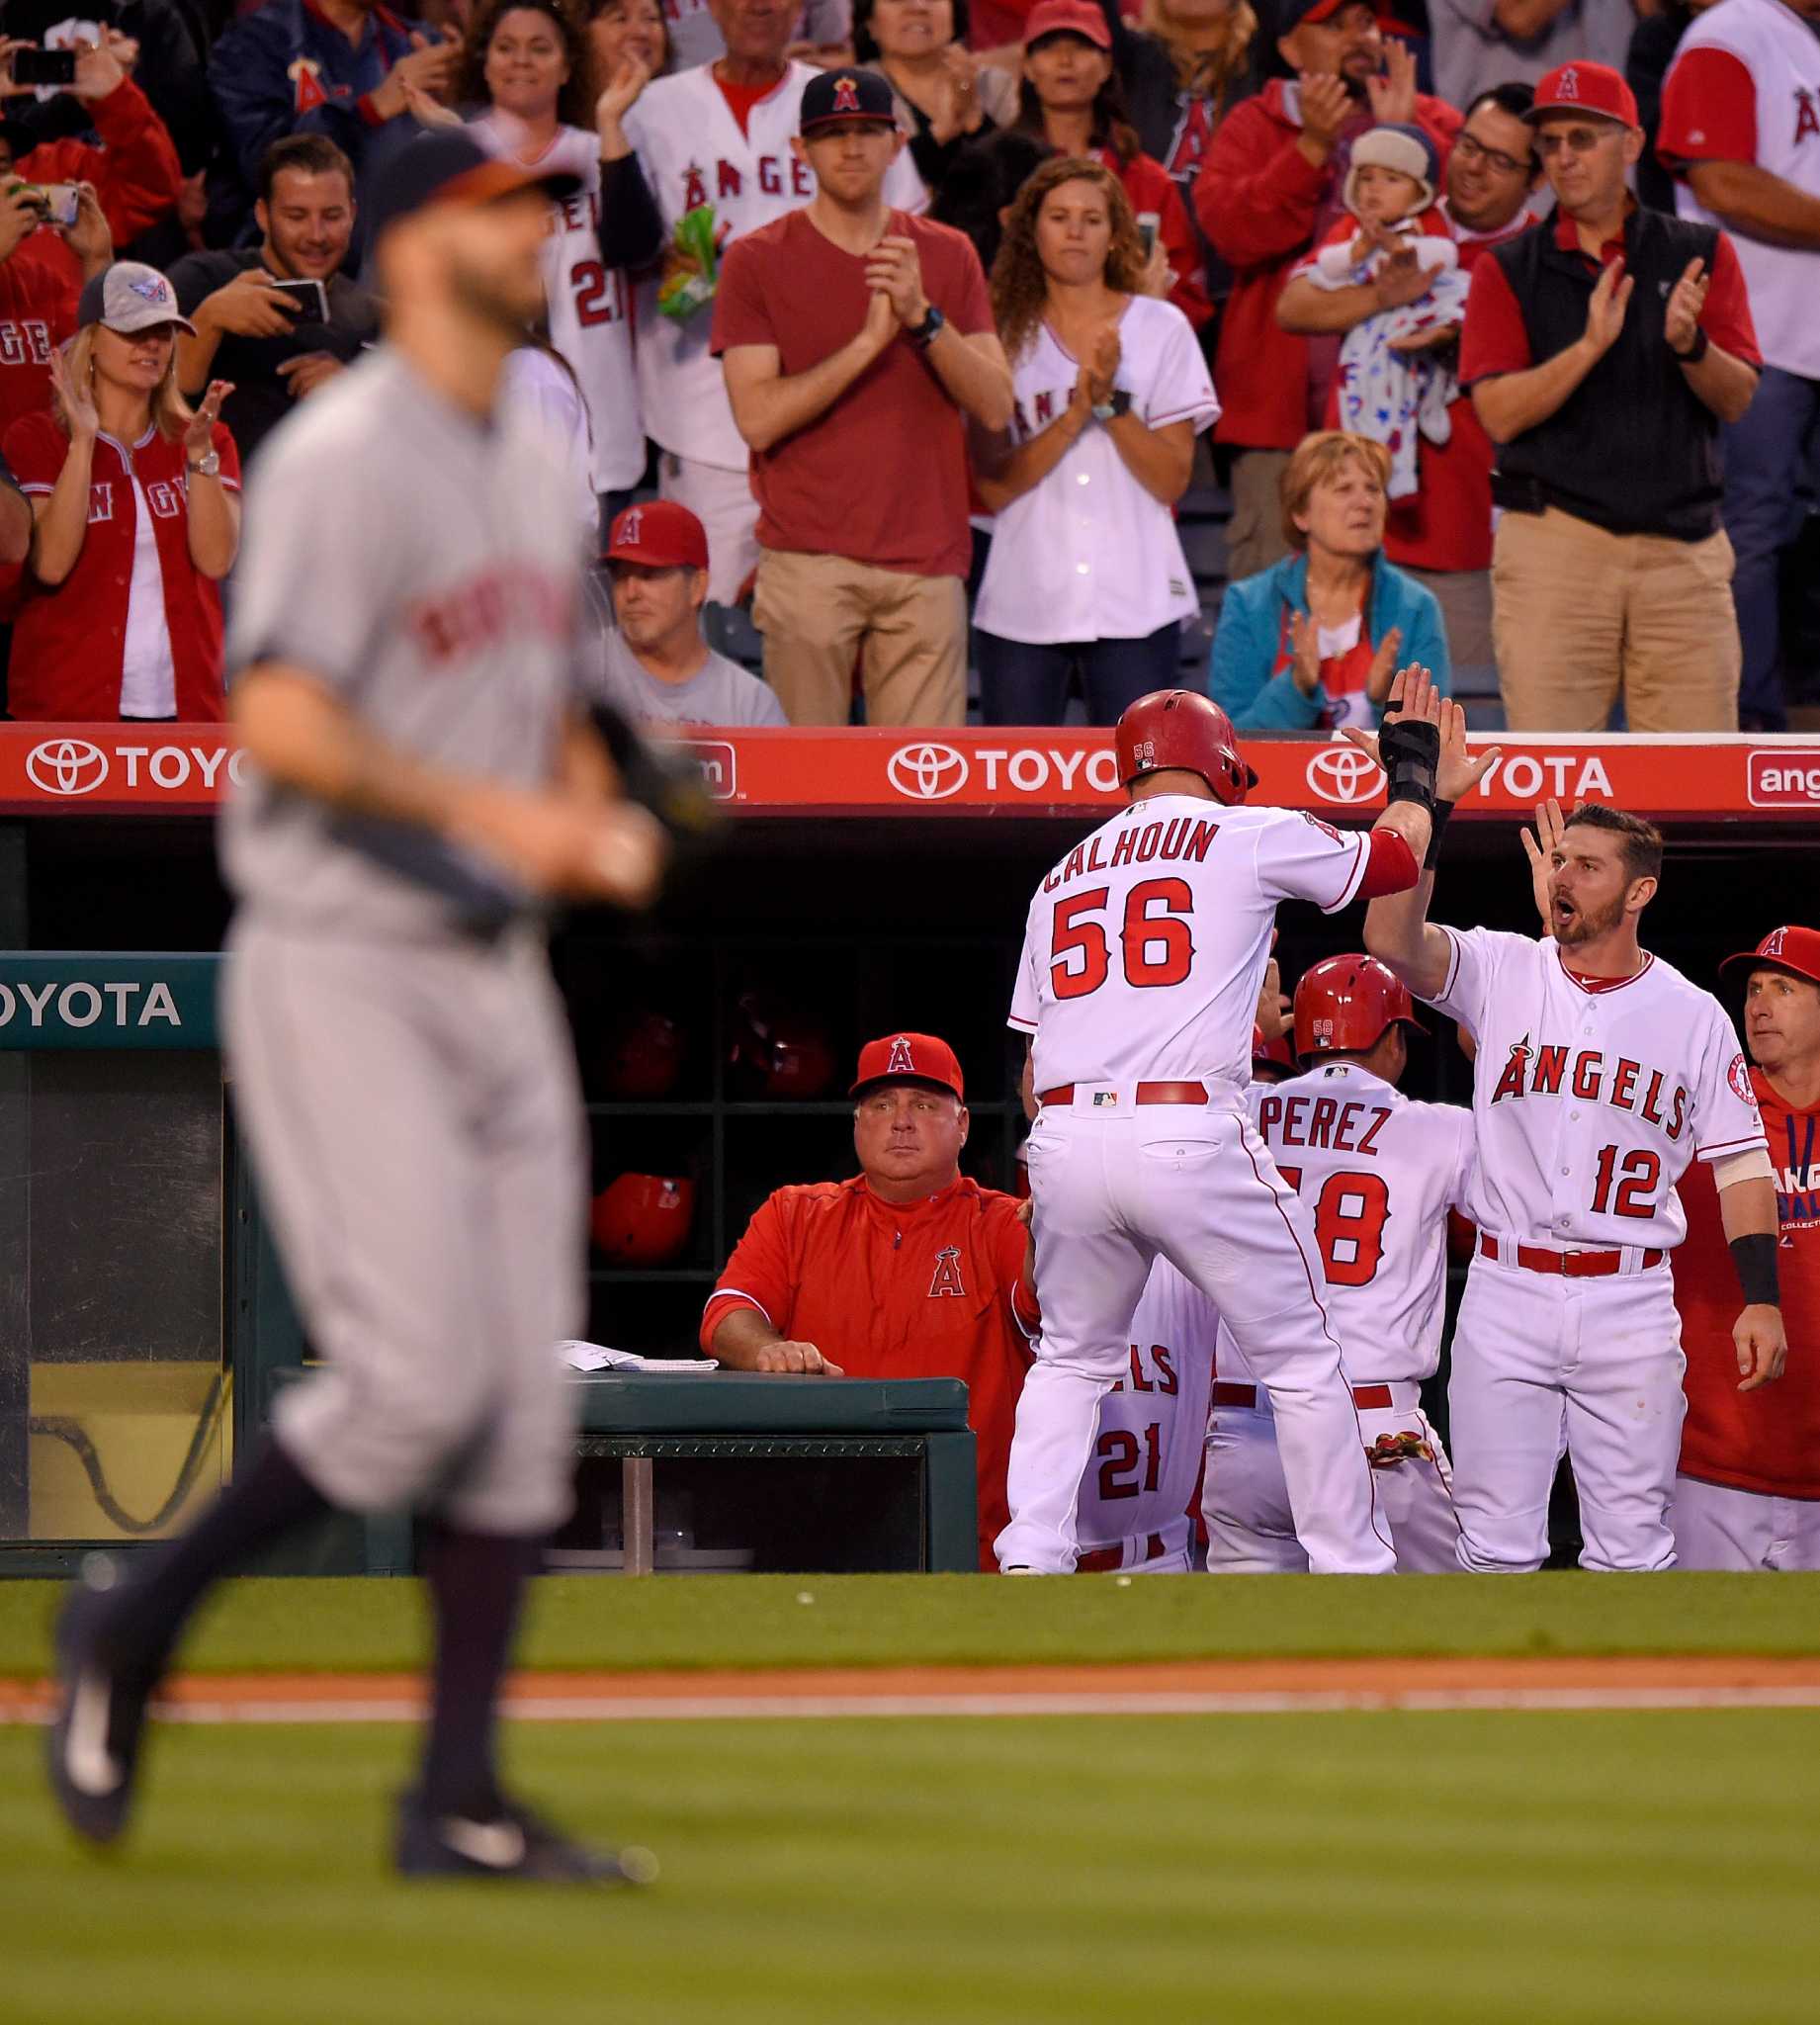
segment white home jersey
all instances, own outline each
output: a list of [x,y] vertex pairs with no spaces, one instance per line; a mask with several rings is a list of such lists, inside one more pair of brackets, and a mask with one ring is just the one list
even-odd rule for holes
[[1474,1101],[1476,1157],[1466,1210],[1480,1229],[1494,1236],[1554,1246],[1672,1248],[1684,1239],[1687,1223],[1674,1184],[1693,1157],[1711,1161],[1767,1144],[1748,1071],[1731,1022],[1716,1001],[1659,958],[1646,956],[1640,973],[1616,986],[1582,984],[1571,975],[1555,942],[1489,930],[1446,930],[1453,950],[1444,987],[1430,1003],[1465,1025],[1476,1040]]
[[[1812,24],[1779,0],[1725,0],[1697,15],[1676,49],[1676,67],[1694,59],[1706,126],[1690,128],[1684,135],[1691,160],[1745,158],[1813,199],[1820,200],[1820,42]],[[1739,229],[1731,234],[1747,286],[1752,319],[1765,363],[1804,378],[1820,378],[1820,318],[1815,314],[1820,263],[1812,246],[1783,246]],[[1676,186],[1680,217],[1719,227],[1728,222],[1702,208],[1685,179]],[[1717,51],[1742,67],[1742,75],[1695,53]],[[1748,132],[1754,140],[1749,153],[1731,143]]]
[[[652,81],[623,122],[669,238],[681,217],[703,205],[713,205],[717,243],[723,251],[729,241],[801,208],[816,194],[812,171],[792,153],[804,88],[819,71],[792,61],[776,88],[751,107],[743,133],[708,64]],[[748,466],[748,449],[735,424],[720,363],[709,351],[714,308],[707,304],[683,324],[658,313],[658,277],[643,284],[638,294],[639,369],[645,428],[662,448],[684,459],[743,472]],[[886,175],[886,204],[916,211],[920,182],[906,151]]]
[[[1300,1194],[1313,1215],[1323,1274],[1322,1297],[1347,1378],[1353,1384],[1428,1378],[1437,1369],[1444,1312],[1448,1210],[1464,1201],[1473,1152],[1473,1118],[1465,1107],[1412,1101],[1389,1084],[1351,1062],[1333,1062],[1276,1085],[1254,1085],[1247,1098],[1253,1116],[1284,1180]],[[1221,1334],[1217,1362],[1220,1378],[1248,1382],[1256,1376],[1228,1332]]]
[[[1125,466],[1106,428],[1089,424],[1042,482],[998,512],[974,623],[997,637],[1036,645],[1143,637],[1198,611],[1198,598],[1170,508],[1144,487]],[[1197,434],[1212,425],[1221,411],[1200,346],[1188,319],[1169,302],[1139,297],[1130,300],[1117,327],[1122,353],[1116,384],[1130,394],[1133,410],[1153,429],[1186,420]],[[1019,445],[1042,433],[1067,410],[1082,369],[1044,321],[1014,364],[1015,410],[1010,434]]]
[[1082,1486],[1078,1509],[1079,1537],[1083,1552],[1136,1541],[1134,1560],[1144,1558],[1147,1536],[1159,1535],[1167,1552],[1185,1546],[1203,1454],[1218,1318],[1214,1304],[1164,1258],[1157,1258],[1131,1322],[1128,1371],[1100,1401],[1098,1431]]
[[[555,207],[555,220],[544,260],[551,342],[572,371],[589,418],[589,471],[595,492],[636,486],[646,467],[645,433],[641,418],[633,334],[631,294],[625,270],[606,268],[601,259],[598,233],[600,195],[599,139],[595,133],[564,126],[542,156],[523,165],[545,173],[568,172],[579,178],[581,189]],[[494,154],[520,161],[510,121],[491,113],[472,123],[473,134]]]
[[1127,1101],[1137,1080],[1214,1079],[1238,1093],[1250,1080],[1252,1030],[1278,902],[1299,897],[1335,913],[1357,892],[1369,853],[1365,833],[1343,833],[1317,818],[1270,808],[1232,808],[1186,795],[1160,795],[1123,808],[1054,866],[1031,901],[1009,1016],[1011,1026],[1033,1035],[1036,1091],[1068,1084],[1110,1085]]

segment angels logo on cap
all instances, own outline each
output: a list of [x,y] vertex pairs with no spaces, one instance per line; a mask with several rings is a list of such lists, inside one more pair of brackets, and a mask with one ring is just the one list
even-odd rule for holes
[[856,81],[851,76],[842,76],[835,81],[832,111],[836,114],[848,114],[857,115],[861,112]]
[[619,523],[617,531],[619,538],[627,545],[637,544],[640,538],[643,521],[643,512],[641,508],[635,507],[627,511]]
[[914,1075],[915,1069],[909,1038],[900,1034],[893,1040],[886,1072],[887,1075]]
[[1757,953],[1764,956],[1778,956],[1782,954],[1786,932],[1786,927],[1778,927],[1766,937]]
[[1563,69],[1558,78],[1554,95],[1559,100],[1578,100],[1579,96],[1578,78],[1575,69],[1570,65]]

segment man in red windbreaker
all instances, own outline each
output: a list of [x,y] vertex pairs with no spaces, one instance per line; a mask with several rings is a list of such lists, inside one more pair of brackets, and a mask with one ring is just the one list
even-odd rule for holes
[[997,1567],[992,1541],[1008,1521],[1005,1476],[1016,1402],[1031,1356],[1026,1338],[1040,1320],[1028,1272],[1026,1228],[1018,1200],[960,1175],[958,1162],[969,1124],[961,1067],[948,1044],[925,1033],[898,1033],[870,1042],[861,1051],[854,1085],[854,1144],[862,1172],[850,1180],[775,1189],[754,1215],[709,1297],[699,1333],[703,1352],[737,1369],[892,1378],[950,1376],[966,1380],[977,1447],[980,1565],[989,1573]]
[[1233,515],[1227,535],[1228,574],[1235,580],[1268,567],[1286,554],[1277,487],[1291,451],[1308,430],[1322,427],[1328,389],[1338,361],[1339,337],[1309,338],[1280,329],[1275,304],[1297,262],[1338,218],[1353,140],[1374,123],[1416,123],[1430,135],[1445,164],[1451,139],[1462,124],[1459,111],[1415,89],[1415,61],[1402,43],[1386,41],[1370,0],[1278,0],[1276,49],[1295,77],[1274,80],[1226,116],[1207,150],[1194,189],[1194,208],[1211,244],[1235,272],[1215,354],[1214,378],[1224,408],[1214,439],[1232,450]]
[[1778,1202],[1777,1281],[1789,1348],[1784,1376],[1770,1389],[1740,1378],[1731,1330],[1738,1298],[1708,1167],[1695,1161],[1679,1185],[1689,1224],[1687,1241],[1672,1254],[1684,1348],[1688,1406],[1671,1516],[1679,1567],[1743,1571],[1820,1570],[1820,929],[1789,925],[1775,929],[1752,951],[1726,959],[1720,974],[1745,972],[1744,1028],[1753,1062],[1749,1077],[1762,1111]]

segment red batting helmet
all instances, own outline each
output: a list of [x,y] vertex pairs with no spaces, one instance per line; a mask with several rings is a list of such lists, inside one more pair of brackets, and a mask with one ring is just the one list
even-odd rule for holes
[[1257,777],[1240,755],[1232,724],[1224,711],[1203,694],[1183,689],[1153,691],[1129,705],[1117,722],[1115,739],[1120,784],[1127,787],[1144,774],[1165,769],[1183,769],[1199,774],[1219,801],[1231,807],[1242,804]]
[[1252,1074],[1254,1082],[1272,1083],[1297,1075],[1298,1069],[1293,1043],[1293,1026],[1268,1042],[1263,1041],[1260,1030],[1254,1026]]
[[691,1234],[695,1184],[689,1179],[630,1173],[620,1175],[593,1198],[589,1225],[596,1247],[614,1264],[658,1268],[671,1263],[685,1251]]
[[838,1062],[823,1022],[765,992],[747,992],[737,1001],[731,1023],[733,1039],[728,1059],[740,1095],[809,1101],[823,1097],[835,1080]]
[[1416,1017],[1410,992],[1382,962],[1361,953],[1331,957],[1305,971],[1296,988],[1293,1005],[1293,1028],[1301,1061],[1325,1054],[1368,1051],[1392,1024],[1401,1021],[1420,1033],[1428,1031]]
[[685,1034],[677,1019],[651,1007],[634,1006],[611,1017],[592,1053],[601,1095],[619,1101],[647,1101],[671,1096],[679,1081],[687,1049]]

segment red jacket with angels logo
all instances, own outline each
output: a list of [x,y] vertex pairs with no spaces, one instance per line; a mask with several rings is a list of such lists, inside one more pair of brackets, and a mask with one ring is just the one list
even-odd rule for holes
[[812,1343],[850,1375],[880,1378],[956,1377],[969,1384],[969,1423],[976,1435],[981,1568],[996,1570],[992,1541],[1008,1521],[1005,1480],[1016,1400],[1032,1357],[1025,1336],[1040,1320],[1032,1294],[1021,1283],[1026,1234],[1016,1198],[962,1178],[917,1204],[886,1203],[860,1176],[845,1182],[787,1187],[774,1191],[754,1214],[707,1303],[699,1337],[711,1356],[714,1332],[737,1305],[755,1308],[787,1339]]
[[[218,721],[224,717],[222,612],[218,585],[199,572],[189,555],[186,454],[181,438],[166,438],[154,426],[130,448],[102,433],[92,455],[89,524],[71,574],[53,588],[24,572],[9,664],[9,710],[15,719],[97,723],[118,719],[136,530],[135,476],[145,494],[159,555],[175,674],[177,717],[184,722]],[[0,453],[28,496],[50,494],[69,452],[69,438],[47,410],[19,419],[7,430]],[[239,490],[238,453],[225,425],[216,423],[213,438],[224,486]]]

